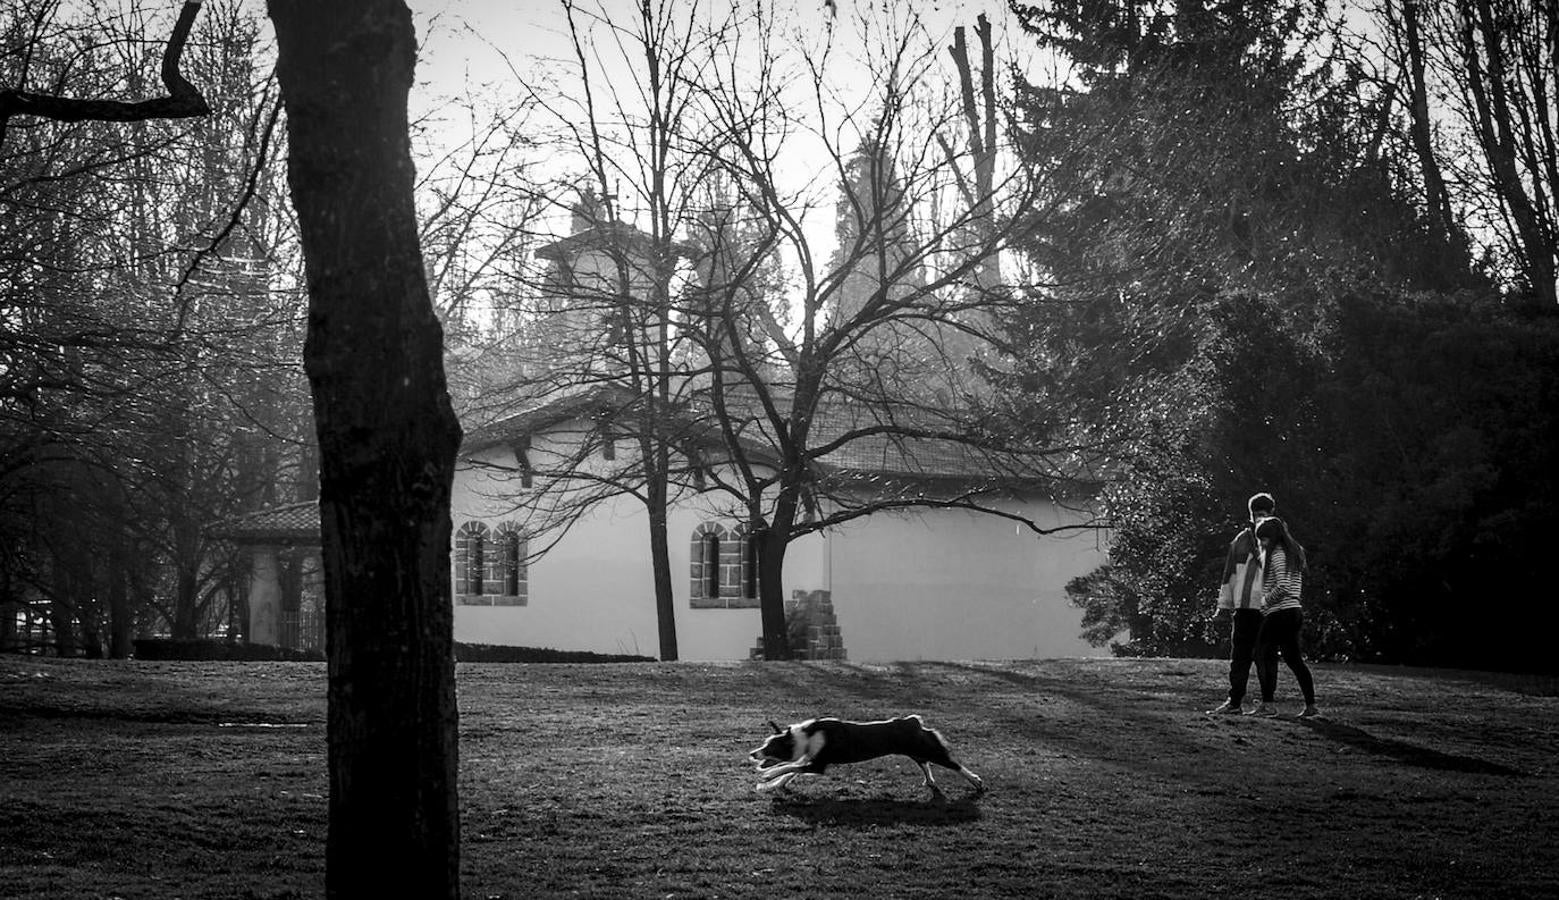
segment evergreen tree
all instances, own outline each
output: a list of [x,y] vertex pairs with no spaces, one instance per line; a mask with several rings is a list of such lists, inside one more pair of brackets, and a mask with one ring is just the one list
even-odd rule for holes
[[[1396,392],[1411,384],[1453,385],[1406,368],[1362,375],[1379,344],[1354,331],[1374,316],[1435,334],[1400,297],[1427,292],[1491,294],[1462,247],[1415,208],[1397,173],[1374,153],[1369,112],[1348,73],[1308,64],[1307,49],[1323,30],[1308,4],[1277,2],[1214,6],[1196,1],[1111,4],[1063,0],[1018,13],[1039,42],[1074,61],[1076,80],[1056,86],[1021,85],[1017,99],[1026,163],[1051,173],[1056,195],[1036,206],[1023,249],[1039,275],[1009,326],[1022,362],[1002,383],[1028,404],[1017,411],[1039,431],[1071,431],[1109,447],[1115,463],[1103,499],[1113,524],[1112,565],[1071,586],[1089,634],[1102,643],[1123,632],[1120,654],[1211,653],[1220,634],[1205,627],[1224,549],[1251,492],[1270,489],[1315,560],[1306,601],[1311,644],[1335,654],[1401,658],[1380,642],[1386,581],[1355,582],[1377,551],[1360,552],[1361,522],[1379,523],[1368,509],[1396,490],[1415,493],[1407,470],[1371,482],[1363,473],[1387,459],[1378,442],[1358,443],[1369,421],[1363,398],[1381,395],[1374,379],[1386,378]],[[1524,383],[1543,351],[1533,348],[1507,374]],[[1443,552],[1407,554],[1428,572],[1445,562]],[[1453,506],[1467,514],[1499,493],[1494,491]],[[1493,425],[1485,437],[1502,446],[1510,422]],[[1350,471],[1350,494],[1335,489],[1340,471]]]

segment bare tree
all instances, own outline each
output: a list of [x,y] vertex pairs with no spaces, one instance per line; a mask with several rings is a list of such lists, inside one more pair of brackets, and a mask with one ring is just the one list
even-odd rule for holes
[[[1460,0],[1442,4],[1387,0],[1373,9],[1391,69],[1383,77],[1388,101],[1400,98],[1428,214],[1443,232],[1464,232],[1492,261],[1497,273],[1543,306],[1556,304],[1556,272],[1559,268],[1559,131],[1559,73],[1555,47],[1559,45],[1559,8],[1550,0]],[[1368,59],[1367,39],[1356,36],[1353,53],[1359,60]]]
[[[944,508],[965,509],[1012,518],[1039,535],[1051,531],[1006,501],[1012,489],[1063,490],[1079,458],[1072,448],[1019,446],[1001,437],[968,377],[971,352],[999,352],[1003,345],[995,326],[1011,297],[999,280],[999,256],[1013,233],[1013,210],[1036,203],[1033,174],[1011,164],[1003,172],[994,104],[992,33],[980,27],[982,74],[972,71],[963,31],[954,34],[955,81],[933,62],[938,46],[915,16],[881,18],[864,12],[843,17],[823,43],[803,43],[789,60],[765,39],[731,51],[746,54],[729,68],[744,77],[706,86],[721,132],[707,152],[740,194],[739,208],[752,239],[703,286],[708,298],[689,315],[714,313],[707,329],[696,329],[713,373],[704,396],[723,439],[725,465],[709,465],[711,483],[738,504],[757,543],[764,650],[769,659],[788,656],[782,575],[787,546],[797,538],[887,510]],[[778,249],[798,273],[787,326],[773,309],[754,309],[744,288],[766,255]],[[788,189],[780,161],[799,121],[828,161],[827,177],[800,190]],[[863,91],[842,89],[829,66],[851,27],[872,64]],[[834,249],[826,255],[804,218],[818,187],[837,190]],[[754,315],[762,325],[764,345],[742,338]],[[782,34],[770,20],[763,23],[771,40]]]
[[[641,62],[607,95],[576,88],[585,106],[568,120],[570,149],[592,176],[572,234],[547,251],[555,279],[541,295],[561,301],[534,322],[546,346],[569,348],[575,359],[537,376],[567,398],[511,420],[511,429],[569,417],[586,425],[562,453],[522,446],[519,477],[536,483],[521,501],[540,532],[612,496],[636,495],[653,511],[689,491],[725,499],[761,552],[758,559],[765,655],[789,656],[781,576],[787,546],[795,539],[879,511],[939,507],[993,511],[1045,531],[1005,501],[1007,489],[1059,486],[1075,457],[1032,453],[997,436],[972,377],[969,356],[1001,351],[997,322],[1010,301],[998,258],[1012,232],[1012,210],[1032,200],[1031,181],[1000,144],[992,29],[979,27],[979,70],[956,33],[953,74],[935,62],[942,49],[915,15],[863,14],[820,35],[791,30],[766,6],[734,16],[690,5],[674,16],[668,5],[642,4],[630,26],[601,11],[598,22]],[[602,464],[615,432],[639,451]],[[847,67],[834,59],[847,42],[869,65]],[[636,205],[642,229],[617,217]],[[815,225],[831,211],[832,240]],[[670,597],[669,578],[657,581],[657,596]]]
[[[571,210],[572,232],[541,251],[551,264],[532,289],[544,302],[533,324],[533,341],[550,348],[510,393],[525,402],[569,402],[569,395],[588,390],[600,405],[594,414],[603,424],[549,470],[573,472],[563,480],[531,468],[557,491],[526,499],[533,530],[558,529],[607,498],[634,497],[646,508],[661,660],[678,658],[667,514],[679,471],[686,469],[677,449],[687,373],[680,359],[674,297],[686,284],[689,251],[681,239],[709,164],[695,152],[698,90],[713,50],[733,21],[712,16],[707,5],[646,0],[628,11],[564,1],[572,58],[568,80],[544,104],[558,124],[557,154],[586,175],[582,187],[554,189],[580,198]],[[599,443],[621,438],[633,444],[636,454],[604,468],[592,460]],[[637,226],[623,220],[636,210]]]
[[[161,443],[170,430],[150,425],[174,410],[191,410],[188,396],[170,401],[168,379],[189,376],[186,356],[195,343],[172,333],[175,316],[160,291],[173,281],[147,276],[146,268],[182,265],[181,240],[145,240],[155,205],[135,201],[156,183],[197,194],[204,178],[170,174],[214,109],[181,73],[181,63],[193,66],[195,77],[209,83],[214,72],[204,45],[188,60],[183,53],[200,5],[185,6],[161,55],[161,78],[171,97],[144,101],[98,99],[112,85],[125,84],[134,96],[145,92],[143,72],[147,25],[138,6],[126,11],[126,25],[93,21],[63,23],[51,3],[11,9],[6,76],[18,86],[0,97],[3,185],[7,325],[20,325],[20,332],[5,334],[4,419],[25,438],[27,449],[4,476],[8,501],[31,496],[32,525],[23,578],[50,606],[60,653],[102,651],[128,656],[132,631],[144,612],[185,585],[192,610],[195,583],[202,574],[197,532],[210,507],[168,503],[158,487],[182,482],[167,448],[186,455],[198,441]],[[86,53],[68,53],[56,45],[66,27],[92,37]],[[242,106],[249,98],[248,83],[236,99],[217,83],[218,109]],[[250,48],[239,42],[217,44],[217,56],[246,59]],[[184,577],[163,578],[175,559],[181,548]],[[172,128],[162,118],[201,120],[188,128]],[[193,626],[192,617],[174,615],[168,606],[167,621]],[[214,32],[234,24],[225,17],[204,27]]]
[[[89,121],[124,122],[205,116],[211,111],[204,97],[180,72],[180,61],[188,36],[201,7],[200,0],[184,3],[165,48],[161,69],[161,79],[168,92],[166,96],[131,101],[100,98],[68,97],[31,91],[24,88],[0,89],[0,146],[4,141],[11,118],[20,114],[67,122]],[[48,11],[40,5],[35,11],[34,23],[43,24]],[[22,75],[25,84],[25,66]]]
[[[255,76],[258,24],[235,4],[221,3],[194,25],[182,70],[209,90],[209,114],[184,123],[155,120],[37,122],[26,116],[13,122],[0,162],[7,316],[22,331],[4,335],[10,381],[0,417],[31,445],[3,481],[34,500],[26,582],[54,608],[59,640],[79,629],[80,644],[64,649],[127,656],[135,633],[168,630],[177,638],[206,636],[235,624],[234,573],[206,532],[205,524],[264,501],[300,432],[301,373],[292,343],[293,298],[271,278],[286,266],[284,205],[275,202],[267,163],[273,153],[274,84]],[[22,83],[58,84],[67,72],[72,93],[95,94],[95,78],[144,94],[144,71],[157,69],[157,47],[145,38],[168,24],[134,4],[104,22],[31,17],[30,28],[42,43],[10,42],[20,55],[6,60]],[[52,45],[63,29],[71,29],[91,52],[63,57]]]

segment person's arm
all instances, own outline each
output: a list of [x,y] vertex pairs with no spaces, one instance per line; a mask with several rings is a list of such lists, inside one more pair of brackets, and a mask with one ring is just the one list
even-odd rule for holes
[[1245,531],[1241,531],[1230,544],[1226,557],[1225,566],[1222,575],[1222,583],[1228,584],[1237,564],[1249,556],[1248,548],[1244,544]]
[[1234,584],[1233,579],[1238,563],[1247,557],[1242,542],[1245,533],[1242,531],[1231,543],[1226,554],[1226,560],[1219,587],[1215,617],[1235,608]]

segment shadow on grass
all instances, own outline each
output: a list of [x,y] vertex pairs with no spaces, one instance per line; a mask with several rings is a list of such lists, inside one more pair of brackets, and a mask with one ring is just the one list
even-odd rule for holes
[[1376,664],[1358,664],[1350,667],[1353,671],[1389,679],[1438,679],[1473,684],[1481,684],[1524,695],[1542,697],[1559,697],[1559,675],[1538,673],[1513,673],[1489,671],[1380,665]]
[[1396,740],[1377,737],[1357,727],[1321,719],[1300,719],[1296,721],[1335,741],[1372,754],[1388,757],[1413,766],[1436,770],[1464,773],[1524,777],[1526,773],[1510,767],[1478,758],[1446,753]]
[[899,824],[926,826],[947,826],[965,824],[980,820],[982,816],[977,795],[966,795],[951,800],[945,797],[914,800],[881,797],[871,798],[840,798],[776,797],[773,802],[773,814],[787,816],[818,826],[845,827],[871,827]]

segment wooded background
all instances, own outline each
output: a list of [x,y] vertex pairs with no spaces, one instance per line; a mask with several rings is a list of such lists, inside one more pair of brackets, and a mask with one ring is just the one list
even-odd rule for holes
[[[511,82],[420,89],[409,129],[419,241],[454,405],[468,429],[495,420],[560,382],[621,386],[643,469],[592,496],[635,490],[653,509],[696,468],[679,455],[695,406],[705,426],[762,434],[791,464],[779,478],[721,485],[778,544],[830,522],[808,516],[821,446],[807,428],[839,399],[898,413],[846,439],[937,435],[991,459],[1016,452],[1048,477],[1096,482],[1113,564],[1071,587],[1093,637],[1131,655],[1216,653],[1219,633],[1206,622],[1222,554],[1251,492],[1269,489],[1314,562],[1307,588],[1310,647],[1329,658],[1511,669],[1553,667],[1519,619],[1543,593],[1538,562],[1555,533],[1555,6],[1544,0],[1366,3],[1058,2],[1015,6],[992,40],[975,20],[955,35],[931,29],[914,11],[800,10],[828,36],[802,35],[779,14],[723,14],[697,4],[565,5],[570,43],[542,75],[519,59]],[[141,2],[111,8],[8,0],[0,12],[0,245],[1,641],[62,654],[126,656],[136,635],[235,636],[241,632],[240,562],[210,527],[231,515],[318,496],[320,452],[303,360],[307,278],[283,163],[289,153],[270,22],[247,4],[209,2],[195,21],[180,67],[207,112],[149,104],[175,9]],[[572,333],[562,354],[546,313],[558,298],[533,250],[560,235],[587,190],[601,220],[633,224],[665,266],[643,297],[614,284],[575,302],[620,325]],[[880,63],[847,98],[835,58],[845,52]],[[797,184],[789,148],[805,132],[811,177]],[[885,484],[866,509],[917,501]],[[716,408],[741,393],[739,413]]]

